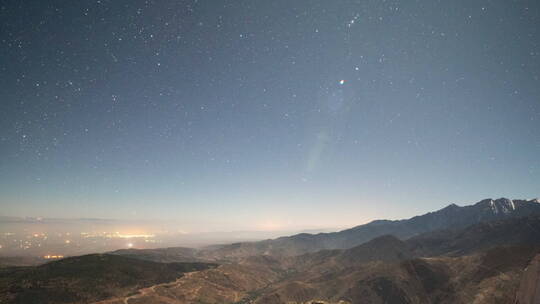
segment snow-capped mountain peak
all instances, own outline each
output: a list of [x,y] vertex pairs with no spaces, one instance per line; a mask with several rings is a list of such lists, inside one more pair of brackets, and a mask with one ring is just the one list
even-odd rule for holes
[[500,198],[495,200],[491,199],[485,200],[479,203],[484,206],[486,206],[483,208],[487,208],[494,214],[501,214],[499,215],[511,213],[516,210],[516,205],[514,201],[510,199],[504,198]]
[[494,211],[494,213],[505,213],[503,214],[509,213],[515,210],[516,209],[513,200],[505,198],[501,198],[494,201],[492,199],[492,205],[491,203],[492,208]]

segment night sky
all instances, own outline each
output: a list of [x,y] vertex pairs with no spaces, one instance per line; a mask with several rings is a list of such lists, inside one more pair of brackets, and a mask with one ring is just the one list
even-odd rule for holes
[[0,2],[0,215],[176,220],[190,230],[279,229],[283,228],[352,226],[376,218],[403,218],[443,207],[449,203],[466,204],[488,197],[533,198],[540,194],[540,1],[423,1],[288,1],[134,1],[11,1]]

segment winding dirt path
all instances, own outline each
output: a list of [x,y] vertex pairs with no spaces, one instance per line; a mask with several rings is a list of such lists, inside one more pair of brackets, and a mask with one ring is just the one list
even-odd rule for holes
[[162,303],[173,304],[178,304],[179,302],[175,300],[165,296],[159,295],[156,291],[156,287],[170,287],[179,284],[183,281],[189,279],[193,275],[202,271],[195,271],[186,273],[181,277],[172,282],[169,282],[155,285],[137,290],[136,294],[126,297],[119,297],[105,300],[93,303],[94,304],[131,304],[130,301],[148,296],[151,296]]

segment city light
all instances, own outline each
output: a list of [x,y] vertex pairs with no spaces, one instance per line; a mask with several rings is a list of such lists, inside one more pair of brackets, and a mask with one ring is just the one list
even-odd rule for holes
[[60,259],[65,257],[62,255],[46,255],[42,257],[45,259]]

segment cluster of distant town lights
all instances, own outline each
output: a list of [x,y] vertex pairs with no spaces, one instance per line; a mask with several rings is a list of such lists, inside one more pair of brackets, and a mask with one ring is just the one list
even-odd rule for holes
[[[80,235],[83,238],[94,238],[98,237],[112,239],[144,239],[145,242],[155,242],[151,239],[155,237],[155,234],[125,234],[118,232],[112,232],[93,233],[81,232]],[[37,238],[41,238],[42,240],[46,240],[50,237],[45,233],[31,233],[26,235],[23,239],[17,240],[13,240],[14,242],[18,242],[20,243],[19,247],[24,250],[30,249],[33,245],[31,240],[24,240],[24,238],[28,239]],[[64,255],[58,254],[49,254],[42,256],[45,259],[59,259],[64,258]],[[67,236],[69,237],[73,235],[68,232],[66,233],[55,233],[54,235],[58,237]],[[133,248],[135,245],[132,241],[126,244],[126,248]],[[2,234],[5,236],[14,236],[17,234],[10,232],[6,232]],[[66,238],[63,242],[66,244],[71,244],[72,240]],[[4,245],[0,244],[0,249],[6,248]],[[41,247],[41,243],[37,243],[37,247]]]

